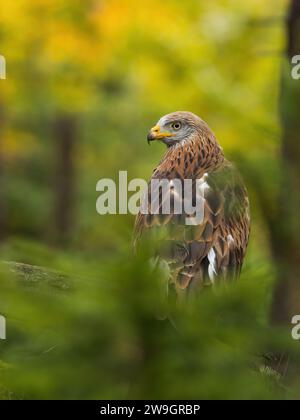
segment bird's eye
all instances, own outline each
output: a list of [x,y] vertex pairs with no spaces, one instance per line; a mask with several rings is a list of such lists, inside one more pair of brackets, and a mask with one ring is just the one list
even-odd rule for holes
[[177,131],[181,128],[181,123],[179,122],[175,122],[172,124],[172,128]]

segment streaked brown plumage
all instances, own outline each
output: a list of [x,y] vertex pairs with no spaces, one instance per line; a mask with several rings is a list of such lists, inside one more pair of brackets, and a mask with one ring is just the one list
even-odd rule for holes
[[[200,290],[206,285],[211,285],[219,281],[237,277],[240,272],[245,254],[248,241],[250,224],[248,199],[246,190],[235,168],[226,158],[214,135],[206,123],[194,114],[187,112],[175,112],[160,119],[158,123],[148,134],[148,141],[161,140],[166,144],[168,148],[162,160],[154,171],[151,179],[181,179],[192,179],[194,189],[196,180],[202,180],[201,188],[197,189],[197,194],[202,194],[204,205],[204,214],[200,224],[194,225],[186,225],[185,220],[186,213],[174,214],[174,200],[184,200],[183,196],[178,197],[171,191],[172,202],[170,214],[152,214],[150,206],[151,193],[150,188],[145,198],[148,202],[148,214],[138,214],[135,226],[135,245],[145,231],[153,233],[157,231],[160,238],[156,252],[161,259],[167,261],[170,271],[170,284],[174,286],[178,295]],[[161,209],[164,198],[161,193],[159,205]],[[193,188],[193,201],[196,192]]]

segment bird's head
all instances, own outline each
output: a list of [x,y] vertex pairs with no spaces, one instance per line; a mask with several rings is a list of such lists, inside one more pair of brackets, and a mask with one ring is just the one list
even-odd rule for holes
[[163,116],[157,123],[149,132],[147,138],[148,143],[155,140],[160,140],[170,147],[180,142],[186,141],[195,136],[195,134],[203,132],[203,130],[207,130],[208,128],[205,122],[200,118],[194,114],[190,112],[179,111]]

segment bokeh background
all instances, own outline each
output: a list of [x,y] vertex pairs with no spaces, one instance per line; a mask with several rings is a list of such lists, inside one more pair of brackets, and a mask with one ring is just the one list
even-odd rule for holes
[[[7,80],[0,80],[0,258],[1,262],[0,313],[7,318],[7,341],[0,341],[0,397],[4,399],[43,398],[196,398],[297,398],[299,385],[295,379],[288,382],[263,363],[262,354],[289,349],[296,359],[300,350],[291,339],[289,330],[270,325],[275,286],[279,271],[276,259],[283,243],[274,250],[277,205],[281,190],[282,130],[280,107],[283,86],[282,77],[288,40],[285,21],[292,3],[286,0],[185,0],[142,0],[15,0],[9,3],[2,0],[0,19],[0,52],[7,60]],[[146,255],[132,258],[131,236],[134,219],[131,215],[100,216],[96,212],[96,183],[101,178],[118,179],[119,170],[127,170],[129,178],[140,177],[147,180],[164,151],[162,145],[147,148],[146,132],[161,116],[176,110],[189,110],[201,116],[213,129],[228,158],[234,160],[243,175],[250,194],[252,219],[251,239],[242,277],[238,284],[214,294],[207,294],[196,307],[178,317],[176,327],[155,318],[158,274],[149,273]],[[21,275],[7,260],[46,268],[36,274],[20,267]],[[67,277],[46,273],[61,272]]]

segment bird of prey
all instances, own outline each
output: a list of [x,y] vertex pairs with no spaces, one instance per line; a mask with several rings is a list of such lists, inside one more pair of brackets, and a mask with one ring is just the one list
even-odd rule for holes
[[[167,180],[169,185],[168,194],[159,187],[158,200],[154,206],[152,201],[153,191],[149,186],[144,198],[142,208],[136,218],[134,236],[135,247],[139,246],[141,237],[146,237],[151,231],[151,237],[157,238],[155,253],[155,257],[166,264],[169,272],[168,283],[175,290],[178,297],[200,292],[206,286],[210,286],[236,278],[240,273],[247,247],[250,226],[249,203],[247,192],[239,175],[232,163],[227,160],[211,129],[201,118],[190,112],[179,111],[163,116],[149,132],[147,138],[148,142],[161,141],[167,146],[167,151],[152,174],[151,182],[156,181]],[[184,180],[190,180],[192,187],[190,195],[183,189],[174,188],[174,180],[179,180],[184,188]],[[169,213],[162,210],[167,194],[170,201]],[[193,210],[185,211],[186,200],[191,200],[194,205]],[[195,217],[196,203],[199,207],[199,217]],[[181,212],[175,212],[175,208],[182,208]]]

